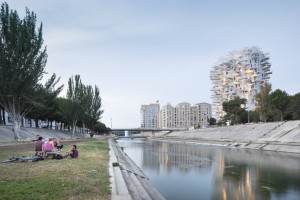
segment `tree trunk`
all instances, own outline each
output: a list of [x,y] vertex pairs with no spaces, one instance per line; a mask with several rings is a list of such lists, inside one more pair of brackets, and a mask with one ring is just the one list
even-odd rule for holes
[[13,126],[12,131],[14,135],[14,139],[17,141],[20,141],[21,140],[20,135],[20,123],[18,121],[14,121],[13,124]]
[[0,109],[0,126],[2,124],[3,120],[2,113],[2,109]]
[[2,112],[3,120],[3,125],[6,125],[5,114],[5,110],[3,108]]
[[73,138],[75,134],[75,132],[77,120],[74,120],[72,124],[72,133],[71,137]]
[[35,127],[38,128],[38,120],[39,119],[35,118]]

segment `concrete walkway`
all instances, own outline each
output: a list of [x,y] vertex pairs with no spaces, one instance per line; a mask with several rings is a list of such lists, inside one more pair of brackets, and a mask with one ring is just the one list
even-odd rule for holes
[[150,182],[146,176],[135,164],[120,148],[113,139],[109,140],[110,151],[110,155],[109,170],[111,178],[112,194],[112,200],[166,200],[150,183]]
[[111,177],[110,179],[112,191],[112,200],[132,200],[132,199],[127,188],[126,184],[124,180],[120,169],[118,166],[113,166],[118,163],[118,161],[113,148],[111,141],[109,141],[109,150],[110,148],[109,154],[110,158],[109,165],[109,173]]

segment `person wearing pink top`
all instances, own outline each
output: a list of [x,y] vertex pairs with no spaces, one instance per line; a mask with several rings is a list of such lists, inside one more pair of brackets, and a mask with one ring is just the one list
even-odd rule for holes
[[44,146],[44,151],[47,152],[52,152],[54,147],[54,145],[52,139],[52,138],[47,139],[49,140],[46,139]]

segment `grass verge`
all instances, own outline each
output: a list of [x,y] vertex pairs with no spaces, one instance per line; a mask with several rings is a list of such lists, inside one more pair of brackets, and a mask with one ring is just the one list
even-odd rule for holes
[[[111,194],[108,168],[109,158],[108,150],[109,152],[108,142],[104,140],[97,141],[81,142],[77,144],[79,152],[79,159],[74,159],[68,158],[60,160],[47,159],[43,161],[33,162],[21,162],[17,161],[10,163],[2,163],[2,161],[14,156],[14,157],[18,157],[22,155],[32,155],[32,151],[20,151],[20,150],[12,152],[0,152],[0,199],[70,199],[74,200],[81,199],[110,199]],[[62,154],[73,147],[71,145],[66,145],[63,149]]]

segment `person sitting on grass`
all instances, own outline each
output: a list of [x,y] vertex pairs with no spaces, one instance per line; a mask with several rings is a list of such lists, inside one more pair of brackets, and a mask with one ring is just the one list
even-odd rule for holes
[[42,136],[41,138],[40,136],[36,142],[35,141],[34,148],[35,152],[36,150],[36,154],[37,156],[38,152],[44,151],[44,144]]
[[47,139],[47,137],[44,145],[44,151],[47,152],[53,152],[54,145],[52,139],[52,138]]
[[55,149],[56,147],[59,152],[63,147],[62,143],[61,145],[60,142],[57,140],[59,139],[53,138],[53,142]]
[[71,156],[73,158],[78,158],[78,153],[79,155],[77,148],[76,144],[75,146],[74,144],[73,147],[71,150],[67,151],[65,155],[64,154],[64,158],[69,157],[67,156]]

